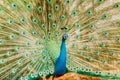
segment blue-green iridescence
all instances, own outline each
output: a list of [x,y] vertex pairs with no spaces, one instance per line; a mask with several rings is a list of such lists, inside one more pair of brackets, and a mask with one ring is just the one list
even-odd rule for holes
[[110,34],[107,32],[103,32],[104,35],[107,36]]
[[54,29],[57,27],[56,23],[53,23],[52,26],[53,30]]
[[114,39],[118,42],[120,42],[120,38],[118,37]]
[[38,41],[36,43],[37,46],[41,45],[41,43],[42,42]]
[[12,7],[13,9],[17,9],[17,5],[14,3],[13,2]]
[[8,23],[10,25],[12,25],[14,23],[13,20],[9,20]]
[[52,19],[52,14],[50,12],[48,15],[48,19]]
[[3,10],[0,6],[0,15],[3,11]]
[[47,0],[48,4],[51,4],[52,2],[52,0]]
[[72,11],[72,14],[73,16],[77,16],[78,12],[76,11]]
[[11,51],[7,51],[7,55],[9,56],[13,54],[12,53]]
[[96,51],[95,53],[96,55],[100,55],[100,51]]
[[21,17],[20,22],[24,24],[25,22],[26,24],[26,22],[25,18],[22,18]]
[[93,39],[95,38],[91,37],[90,36],[89,41],[93,42],[95,40]]
[[75,23],[75,26],[76,28],[80,28],[81,26],[79,23]]
[[31,43],[30,42],[26,42],[26,46],[29,47],[31,46]]
[[14,34],[10,34],[9,38],[11,39],[15,39],[15,35]]
[[89,27],[90,29],[94,29],[95,27],[95,25],[94,24],[90,24]]
[[27,5],[26,7],[28,11],[32,10],[32,6],[31,5]]
[[117,8],[119,8],[119,4],[117,3],[115,3],[114,7]]
[[16,46],[15,50],[18,52],[22,49],[18,46]]
[[34,24],[37,24],[38,23],[37,19],[33,18],[33,20],[32,20]]
[[1,46],[4,42],[1,38],[0,40],[0,44]]
[[55,5],[55,8],[54,6],[55,11],[59,11],[59,5]]
[[92,15],[93,14],[92,10],[88,10],[87,13],[87,15]]
[[62,15],[61,18],[61,20],[65,20],[66,16],[64,15]]
[[110,52],[109,54],[110,56],[114,56],[116,54],[114,52]]
[[36,37],[38,36],[38,33],[35,31],[33,31],[32,34],[35,38]]
[[41,13],[42,13],[43,10],[41,6],[39,7],[38,8],[38,12]]
[[70,4],[71,2],[71,0],[66,0],[66,4]]
[[23,30],[21,33],[22,36],[25,36],[26,34],[25,30],[24,32]]
[[107,19],[108,17],[108,15],[107,14],[103,14],[102,17],[102,19]]
[[106,44],[102,42],[100,45],[101,47],[105,47],[106,45]]
[[43,23],[41,27],[43,28],[41,29],[43,29],[47,28],[46,27],[45,23],[44,25]]
[[102,3],[106,0],[97,0],[98,3]]

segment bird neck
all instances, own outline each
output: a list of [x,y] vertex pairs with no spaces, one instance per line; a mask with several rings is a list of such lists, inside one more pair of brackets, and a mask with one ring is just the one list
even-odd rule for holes
[[66,62],[66,47],[65,40],[63,38],[62,41],[60,51],[60,57],[59,55],[60,58],[65,60]]

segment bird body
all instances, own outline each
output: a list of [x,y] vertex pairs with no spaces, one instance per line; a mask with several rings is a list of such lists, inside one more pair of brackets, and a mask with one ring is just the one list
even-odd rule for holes
[[[120,0],[0,0],[0,80],[28,80],[41,78],[49,74],[58,75],[62,75],[68,72],[73,72],[84,75],[93,76],[99,77],[107,80],[112,79],[120,79],[120,40]],[[69,38],[67,38],[69,34]]]
[[[66,73],[66,54],[67,56],[66,51],[66,45],[64,37],[63,36],[62,41],[60,51],[60,55],[59,56],[56,60],[55,66],[55,70],[54,75],[59,75],[57,76],[62,75]],[[67,34],[62,35],[65,36],[67,36]]]

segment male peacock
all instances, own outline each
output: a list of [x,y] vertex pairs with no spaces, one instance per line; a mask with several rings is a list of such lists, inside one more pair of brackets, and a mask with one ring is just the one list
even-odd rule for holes
[[[99,77],[108,80],[113,79],[120,80],[120,0],[0,0],[0,80],[33,80],[50,74],[57,75],[61,75],[65,74],[66,70],[69,72],[74,72],[85,75]],[[63,61],[63,69],[61,66],[61,61]],[[57,74],[61,71],[65,71],[63,73]],[[64,42],[67,38],[66,44]],[[67,46],[67,52],[65,46]],[[68,53],[63,55],[62,53]],[[67,40],[68,34],[69,38]],[[62,36],[62,41],[61,39]]]

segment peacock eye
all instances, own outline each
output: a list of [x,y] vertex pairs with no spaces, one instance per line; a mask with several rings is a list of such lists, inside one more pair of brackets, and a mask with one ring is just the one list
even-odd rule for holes
[[59,5],[55,5],[55,11],[58,11],[59,9]]
[[66,16],[64,15],[62,15],[61,18],[61,20],[65,20]]
[[26,42],[26,46],[29,47],[31,46],[31,43],[30,42]]
[[102,17],[102,19],[107,19],[108,17],[108,15],[107,14],[103,14]]
[[39,52],[37,50],[33,50],[32,52],[33,54],[37,54]]
[[12,53],[11,51],[7,51],[7,55],[9,56],[13,54]]
[[3,8],[0,8],[0,12],[2,9]]
[[40,7],[42,6],[38,7],[38,12],[41,13],[42,13],[42,7]]
[[15,50],[18,52],[22,49],[18,46],[16,46]]
[[119,8],[119,4],[117,3],[115,3],[114,7],[117,8]]
[[99,74],[98,70],[97,72],[96,70],[96,74]]
[[31,77],[34,78],[35,76],[35,74],[33,73],[31,73]]
[[52,19],[52,14],[50,12],[48,15],[48,19]]
[[101,53],[98,51],[96,51],[95,54],[98,55]]
[[88,10],[87,13],[87,15],[92,15],[93,14],[92,10]]
[[117,62],[117,65],[120,65],[120,62]]
[[52,29],[53,27],[55,30],[56,26],[56,23],[53,23],[52,25]]
[[97,0],[98,3],[102,3],[106,0]]
[[83,68],[80,70],[84,71],[86,69]]
[[114,56],[115,53],[114,52],[110,52],[109,54],[110,56]]
[[20,58],[17,62],[18,66],[19,65],[23,62],[22,61]]
[[107,74],[110,75],[110,73]]
[[13,20],[9,20],[8,23],[10,25],[12,25],[14,23]]
[[33,34],[34,35],[36,35],[38,33],[34,31]]
[[52,0],[47,0],[47,3],[50,4],[52,3]]
[[91,36],[89,39],[90,42],[93,42],[94,40],[93,36],[92,38]]
[[32,6],[31,5],[27,5],[27,10],[31,11],[30,10],[32,9]]
[[15,35],[14,34],[10,34],[9,38],[11,39],[15,39]]
[[29,56],[28,52],[27,54],[26,52],[24,55],[25,58],[28,58]]
[[31,6],[29,5],[26,7],[31,8]]
[[71,1],[70,0],[66,0],[66,4],[70,4]]
[[32,20],[34,24],[37,24],[38,22],[36,18],[32,18],[34,19]]
[[39,72],[39,76],[42,76],[42,72]]
[[0,40],[0,44],[1,46],[4,42],[1,38]]
[[21,33],[22,36],[25,36],[26,34],[25,30],[24,32],[23,30]]
[[6,61],[5,59],[0,59],[0,63],[4,64]]
[[89,71],[92,71],[90,68]]
[[114,76],[117,76],[117,74],[114,74]]
[[12,70],[12,73],[16,73],[17,71],[16,67],[15,69],[14,67]]
[[36,43],[37,46],[41,45],[41,43],[42,42],[38,41]]
[[16,7],[16,4],[12,5],[15,7]]
[[90,24],[89,27],[90,29],[94,29],[95,25],[94,24]]
[[41,28],[42,26],[42,29],[44,29],[46,28],[45,24],[42,24]]
[[72,11],[72,15],[75,16],[77,15],[77,11]]
[[120,42],[120,38],[118,37],[114,39],[118,42]]
[[105,47],[106,45],[106,44],[102,42],[100,45],[101,47]]
[[108,36],[110,34],[107,32],[103,32],[103,35]]

